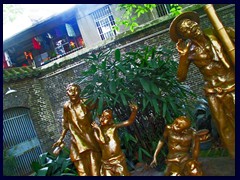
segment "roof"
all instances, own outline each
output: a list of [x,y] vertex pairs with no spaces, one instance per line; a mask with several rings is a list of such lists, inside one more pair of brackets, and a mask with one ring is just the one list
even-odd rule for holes
[[28,66],[24,67],[18,67],[6,69],[3,69],[3,79],[5,82],[14,81],[21,79],[23,79],[29,77],[35,77],[39,76],[41,71],[38,69],[33,69],[32,67]]

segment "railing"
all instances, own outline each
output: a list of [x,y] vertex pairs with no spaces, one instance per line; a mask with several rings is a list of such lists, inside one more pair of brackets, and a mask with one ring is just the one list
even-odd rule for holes
[[3,145],[5,150],[7,150],[7,155],[15,157],[16,167],[12,167],[13,174],[20,175],[28,175],[33,172],[31,168],[31,163],[38,160],[39,156],[42,152],[41,146],[36,134],[32,121],[30,117],[29,110],[25,108],[17,108],[13,109],[7,110],[3,112]]
[[82,46],[80,47],[74,48],[74,49],[65,53],[61,55],[55,56],[57,57],[52,58],[47,61],[41,63],[41,66],[49,63],[56,60],[68,55],[79,50],[83,48]]

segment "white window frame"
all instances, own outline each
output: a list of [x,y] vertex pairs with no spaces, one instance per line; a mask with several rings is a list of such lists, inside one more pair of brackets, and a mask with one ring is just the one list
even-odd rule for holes
[[113,28],[114,24],[115,26],[115,22],[110,6],[108,5],[101,8],[96,11],[94,11],[91,15],[95,23],[96,27],[98,31],[98,33],[101,39],[104,40],[108,39],[108,38],[116,36],[116,32]]

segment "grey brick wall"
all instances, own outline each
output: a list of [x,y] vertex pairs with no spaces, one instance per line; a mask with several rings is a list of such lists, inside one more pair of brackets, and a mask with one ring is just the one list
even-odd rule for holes
[[43,87],[38,79],[34,78],[35,79],[27,79],[19,81],[12,83],[4,83],[3,90],[4,95],[10,86],[10,88],[18,91],[14,93],[8,94],[3,96],[3,110],[11,108],[22,107],[29,108],[31,118],[33,123],[43,151],[49,151],[52,145],[58,136],[59,135],[55,132],[59,132],[59,127],[55,120],[50,101],[49,102],[48,94]]

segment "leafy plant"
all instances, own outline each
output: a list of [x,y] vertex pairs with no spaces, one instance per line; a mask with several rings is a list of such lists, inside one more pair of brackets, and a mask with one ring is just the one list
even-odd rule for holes
[[[135,29],[135,28],[139,26],[139,25],[137,22],[138,19],[142,16],[147,14],[148,13],[152,13],[153,17],[154,17],[154,15],[152,12],[155,7],[156,9],[157,5],[155,4],[119,4],[117,8],[115,9],[118,11],[122,11],[124,12],[121,17],[122,18],[116,18],[116,24],[113,28],[114,30],[119,31],[121,26],[125,26],[123,27],[128,28],[133,32]],[[180,5],[176,4],[170,4],[170,13],[174,16],[176,16],[182,13],[182,8]]]
[[149,160],[149,155],[153,154],[157,143],[162,135],[165,125],[172,122],[174,118],[184,114],[188,115],[192,111],[188,101],[194,94],[189,91],[189,88],[178,82],[176,78],[177,62],[172,60],[173,51],[163,47],[159,48],[153,47],[140,47],[140,48],[122,55],[119,49],[113,51],[109,50],[98,54],[92,54],[85,60],[89,65],[82,74],[78,81],[82,88],[82,96],[88,97],[89,102],[93,102],[98,103],[98,108],[94,112],[95,116],[99,115],[105,107],[111,108],[115,114],[116,119],[121,120],[127,120],[131,112],[127,104],[131,101],[137,103],[139,107],[137,118],[135,123],[125,130],[135,138],[128,141],[124,140],[126,134],[121,136],[127,151],[127,157],[133,158],[138,153],[138,161]]
[[182,13],[182,7],[177,4],[170,4],[170,11],[172,15],[177,16]]
[[6,149],[4,149],[3,152],[3,175],[6,176],[15,176],[16,174],[16,164],[17,166],[16,162],[15,157],[8,154]]
[[156,6],[156,4],[119,4],[117,8],[115,9],[118,11],[124,11],[123,16],[122,14],[121,18],[116,18],[116,24],[113,28],[117,31],[119,31],[121,25],[125,26],[127,28],[128,28],[133,32],[135,28],[139,26],[139,24],[135,21],[144,14],[145,14],[152,11]]
[[32,169],[33,169],[35,173],[34,175],[37,176],[78,176],[74,165],[71,161],[69,157],[69,150],[65,147],[64,147],[58,156],[53,155],[47,152],[44,153],[39,156],[39,161],[37,162],[33,162],[32,165]]

